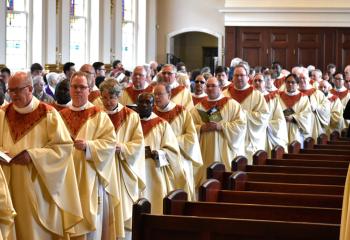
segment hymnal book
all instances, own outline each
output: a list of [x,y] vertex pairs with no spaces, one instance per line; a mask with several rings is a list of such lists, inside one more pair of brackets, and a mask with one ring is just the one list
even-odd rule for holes
[[283,111],[284,115],[284,116],[288,117],[286,116],[290,116],[296,112],[291,108],[288,108]]
[[145,158],[152,158],[152,152],[150,146],[145,146]]
[[198,109],[197,110],[203,122],[219,122],[223,119],[221,114],[218,108],[216,107],[214,107],[206,111]]
[[5,153],[1,151],[0,152],[0,161],[2,161],[8,163],[13,159]]

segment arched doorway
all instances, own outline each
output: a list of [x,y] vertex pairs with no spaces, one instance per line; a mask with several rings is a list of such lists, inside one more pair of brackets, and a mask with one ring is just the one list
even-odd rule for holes
[[168,62],[172,62],[175,63],[180,60],[186,64],[188,70],[191,70],[207,66],[211,67],[212,71],[214,70],[215,66],[222,64],[222,37],[220,34],[211,32],[211,31],[200,29],[184,29],[168,34],[167,42],[167,46]]

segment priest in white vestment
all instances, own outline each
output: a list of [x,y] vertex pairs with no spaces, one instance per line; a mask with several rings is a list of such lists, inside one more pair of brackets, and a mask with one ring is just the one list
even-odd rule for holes
[[9,82],[8,91],[13,102],[0,109],[0,151],[7,152],[12,159],[10,163],[2,166],[11,194],[12,202],[17,214],[15,221],[15,232],[11,233],[11,239],[25,240],[49,239],[67,239],[72,232],[72,228],[82,220],[83,216],[80,201],[72,156],[73,143],[68,131],[58,112],[53,107],[41,102],[33,96],[33,85],[31,77],[22,71],[13,75]]
[[[113,124],[106,113],[88,101],[89,89],[89,84],[86,73],[80,72],[75,72],[71,79],[70,92],[72,100],[71,105],[67,108],[60,111],[62,117],[67,127],[74,142],[73,158],[75,167],[84,219],[75,228],[75,235],[76,239],[114,239],[124,236],[123,218],[120,193],[120,182],[116,171],[115,156],[116,137]],[[109,236],[104,236],[102,233]]]
[[288,149],[288,140],[287,127],[283,112],[280,104],[277,92],[268,92],[265,87],[266,83],[269,79],[265,75],[261,74],[256,74],[253,80],[253,84],[254,88],[258,90],[263,94],[268,106],[269,110],[269,119],[266,131],[266,152],[270,155],[274,147],[278,146],[282,146],[287,153]]
[[193,167],[198,168],[203,165],[202,158],[199,143],[196,131],[191,114],[181,106],[174,103],[170,101],[171,95],[171,90],[169,85],[157,84],[154,89],[155,103],[154,113],[160,117],[166,120],[171,126],[177,138],[179,144],[182,162],[186,176],[187,185],[184,190],[187,191],[189,200],[196,200],[195,188],[198,181],[195,181]]
[[263,95],[257,90],[248,84],[249,76],[248,78],[248,73],[244,65],[237,65],[234,70],[233,83],[229,86],[227,90],[223,91],[223,94],[234,99],[241,104],[242,108],[246,114],[247,118],[247,131],[245,139],[245,146],[246,156],[250,165],[252,162],[252,157],[255,152],[259,150],[265,150],[266,142],[266,130],[268,122],[269,114],[269,110],[266,102]]
[[12,231],[13,234],[14,226],[14,219],[16,215],[12,202],[6,179],[1,167],[0,168],[0,240],[4,240],[12,238],[9,236]]
[[152,112],[154,105],[154,98],[152,94],[146,93],[142,93],[138,98],[138,111],[141,119],[141,123],[145,142],[145,157],[146,183],[145,196],[151,203],[151,210],[152,214],[163,214],[163,198],[170,192],[176,189],[183,189],[186,183],[185,179],[185,175],[181,161],[180,150],[176,137],[169,123]]
[[311,122],[312,130],[311,137],[316,141],[320,134],[325,134],[328,126],[330,122],[330,103],[326,96],[319,90],[312,87],[309,82],[310,82],[309,74],[307,69],[303,68],[302,72],[301,72],[299,77],[300,81],[299,82],[299,91],[308,97],[312,113],[312,118]]
[[206,178],[206,170],[208,166],[214,162],[219,162],[223,163],[228,171],[231,169],[231,163],[234,158],[239,155],[245,155],[244,143],[247,123],[245,114],[239,103],[232,99],[224,96],[221,92],[218,80],[214,77],[210,77],[207,82],[206,87],[208,98],[197,104],[191,112],[196,128],[199,139],[203,161],[203,165],[197,173],[198,182],[203,182]]
[[295,140],[299,142],[303,146],[305,138],[310,137],[312,132],[311,119],[312,121],[312,114],[310,104],[307,96],[300,92],[297,88],[298,88],[299,78],[295,74],[291,74],[286,77],[285,85],[286,83],[286,90],[280,93],[278,97],[287,123],[288,137],[289,143]]
[[207,94],[205,92],[206,80],[203,75],[198,75],[195,80],[194,83],[194,91],[192,94],[192,98],[194,106],[206,98],[207,98]]
[[100,85],[101,98],[104,105],[104,108],[112,122],[113,123],[117,138],[115,152],[117,172],[119,173],[120,181],[120,187],[124,220],[124,226],[127,233],[131,232],[132,216],[132,206],[141,196],[146,187],[145,172],[145,166],[144,141],[140,119],[138,114],[134,111],[124,106],[118,101],[122,90],[121,86],[112,78],[106,78],[104,82]]

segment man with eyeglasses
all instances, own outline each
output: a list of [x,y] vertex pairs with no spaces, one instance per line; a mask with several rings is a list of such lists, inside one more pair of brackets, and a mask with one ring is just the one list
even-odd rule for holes
[[176,68],[174,65],[170,64],[165,64],[162,68],[160,73],[156,76],[158,76],[157,82],[162,83],[170,85],[171,89],[171,101],[172,101],[177,104],[182,106],[189,111],[194,107],[191,94],[189,90],[184,86],[179,84],[176,80]]
[[304,95],[308,96],[312,113],[311,118],[312,116],[311,123],[312,121],[311,137],[316,140],[320,134],[326,133],[326,129],[329,124],[330,118],[330,103],[327,98],[322,92],[317,89],[313,88],[310,84],[309,72],[307,68],[302,68],[299,79],[300,79],[299,86],[299,91],[303,93]]
[[307,96],[302,93],[298,90],[298,86],[300,79],[296,74],[290,74],[286,77],[285,82],[286,90],[279,93],[279,98],[284,115],[287,126],[288,134],[288,142],[290,143],[295,140],[299,142],[303,147],[303,143],[306,137],[311,135],[312,128],[311,124],[312,114],[309,100]]
[[246,132],[246,117],[240,104],[234,100],[223,95],[220,88],[219,82],[216,77],[211,77],[207,80],[206,89],[208,97],[196,105],[194,109],[191,111],[199,139],[203,161],[203,166],[198,169],[197,177],[200,184],[206,179],[206,170],[208,166],[214,162],[220,162],[224,164],[227,171],[231,170],[231,162],[237,155],[244,155],[245,151],[244,146],[244,140]]
[[194,89],[194,93],[193,91],[192,96],[193,104],[195,105],[202,101],[203,100],[207,97],[207,94],[205,93],[206,85],[206,80],[203,75],[199,74],[195,79],[194,84],[195,82]]
[[187,183],[184,189],[188,194],[188,200],[195,200],[196,198],[195,188],[200,184],[194,176],[194,168],[197,169],[203,164],[196,130],[191,114],[181,106],[176,104],[171,101],[171,90],[169,85],[157,84],[154,89],[155,103],[154,113],[168,122],[171,126],[177,138],[180,149],[181,160],[184,168]]
[[95,83],[96,79],[96,72],[93,66],[89,64],[84,64],[80,69],[80,71],[85,73],[88,79],[90,92],[87,100],[96,106],[103,107],[103,104],[100,98],[100,94],[101,95],[99,90]]
[[349,91],[350,89],[350,65],[347,65],[344,69],[344,85]]
[[145,155],[146,187],[144,196],[151,202],[151,214],[163,214],[163,199],[167,194],[176,189],[183,189],[186,183],[183,167],[180,161],[180,149],[175,135],[171,127],[168,122],[158,116],[153,112],[154,104],[154,95],[150,93],[142,93],[138,96],[137,111],[141,119],[141,123],[145,142]]
[[257,90],[248,84],[249,79],[248,74],[249,70],[243,65],[239,65],[234,69],[233,82],[227,90],[223,91],[224,95],[232,98],[238,102],[247,116],[247,131],[245,139],[246,153],[248,160],[249,164],[253,163],[252,162],[252,157],[255,152],[259,150],[265,150],[266,142],[266,129],[268,122],[269,112],[268,107],[263,95]]
[[337,131],[340,135],[342,130],[345,126],[343,115],[343,110],[344,112],[343,106],[338,96],[331,94],[330,91],[332,87],[328,81],[324,80],[322,80],[319,84],[319,90],[326,96],[330,103],[330,122],[328,126],[326,127],[327,131],[327,135],[330,135],[333,131]]
[[338,96],[342,103],[344,109],[350,98],[350,93],[348,89],[344,86],[344,81],[343,74],[339,72],[338,72],[334,74],[334,79],[333,77],[334,83],[334,87],[330,92],[334,95]]
[[17,213],[15,220],[15,234],[18,239],[62,239],[67,236],[71,229],[83,219],[72,155],[73,144],[69,133],[59,113],[52,107],[33,97],[33,84],[30,75],[24,72],[17,72],[9,80],[8,90],[13,102],[0,110],[0,149],[8,154],[12,159],[10,163],[2,166],[7,180],[12,179],[8,183],[14,207]]
[[136,66],[133,71],[131,78],[132,78],[132,85],[125,88],[121,97],[120,98],[120,103],[124,105],[125,106],[132,106],[136,105],[137,101],[138,95],[145,92],[148,93],[152,93],[153,91],[153,86],[149,84],[146,80],[146,71],[144,67],[142,66]]
[[[124,236],[123,217],[122,210],[115,159],[116,137],[113,124],[106,113],[88,101],[88,98],[92,79],[88,77],[86,73],[82,72],[77,72],[72,75],[70,86],[71,103],[69,107],[60,111],[62,117],[70,133],[74,147],[72,152],[77,180],[79,184],[79,191],[84,219],[75,227],[73,236],[79,239],[85,237],[88,239],[102,239],[102,232],[107,232],[112,239]],[[109,224],[115,225],[109,228]]]
[[146,187],[145,170],[145,147],[140,118],[136,112],[122,105],[119,101],[119,97],[123,91],[121,87],[114,78],[107,78],[100,86],[101,98],[104,105],[104,109],[107,113],[113,124],[117,139],[115,149],[116,166],[119,177],[118,185],[120,186],[125,231],[126,237],[125,239],[131,239],[132,215],[132,209],[133,205],[141,196]]

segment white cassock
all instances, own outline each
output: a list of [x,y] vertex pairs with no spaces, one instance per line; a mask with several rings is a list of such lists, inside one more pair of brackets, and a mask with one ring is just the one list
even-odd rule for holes
[[[244,147],[244,140],[246,132],[246,128],[247,124],[246,120],[246,116],[240,104],[234,100],[222,95],[217,98],[218,99],[212,100],[206,99],[196,105],[196,106],[191,112],[196,128],[199,140],[203,161],[203,166],[198,170],[197,177],[197,182],[200,183],[206,179],[206,170],[208,166],[214,162],[219,162],[223,163],[228,171],[231,169],[231,163],[234,158],[239,155],[244,155],[245,150]],[[214,107],[218,109],[222,118],[222,120],[218,122],[222,127],[222,131],[213,131],[200,133],[201,126],[205,123],[198,112],[198,109],[202,111],[208,111]]]
[[288,109],[292,109],[294,113],[291,115],[293,118],[293,122],[287,122],[288,137],[289,143],[295,140],[299,142],[303,146],[304,139],[311,136],[312,129],[311,122],[312,118],[312,114],[310,104],[307,96],[303,94],[297,90],[293,93],[281,92],[279,95],[279,99],[282,109],[284,112]]
[[246,152],[245,153],[249,163],[252,164],[252,157],[255,152],[259,150],[265,150],[266,144],[266,130],[268,122],[269,114],[269,110],[266,102],[262,93],[256,90],[252,87],[248,85],[243,90],[239,90],[234,87],[234,84],[231,84],[228,89],[223,92],[224,96],[230,97],[234,99],[241,104],[242,108],[246,114],[247,118],[247,131],[245,140]]
[[345,121],[343,117],[343,113],[344,109],[342,104],[340,100],[337,96],[330,93],[329,92],[327,97],[330,102],[330,110],[331,114],[330,123],[327,129],[327,135],[329,135],[334,131],[338,131],[339,134],[341,134],[342,129],[346,128],[345,127]]
[[186,183],[185,176],[181,162],[180,149],[175,135],[170,125],[163,119],[152,113],[150,117],[145,119],[141,119],[141,123],[143,131],[145,143],[145,146],[150,148],[151,151],[158,151],[159,159],[145,158],[146,182],[145,196],[151,203],[151,210],[152,214],[163,214],[163,198],[170,192],[176,189],[183,189]]
[[163,109],[156,107],[154,113],[166,120],[171,126],[177,138],[180,150],[182,161],[186,175],[187,184],[185,190],[188,194],[189,200],[195,200],[195,187],[194,174],[193,167],[198,168],[203,165],[203,163],[200,148],[196,130],[192,117],[188,111],[181,106],[174,103],[170,101],[168,105]]

